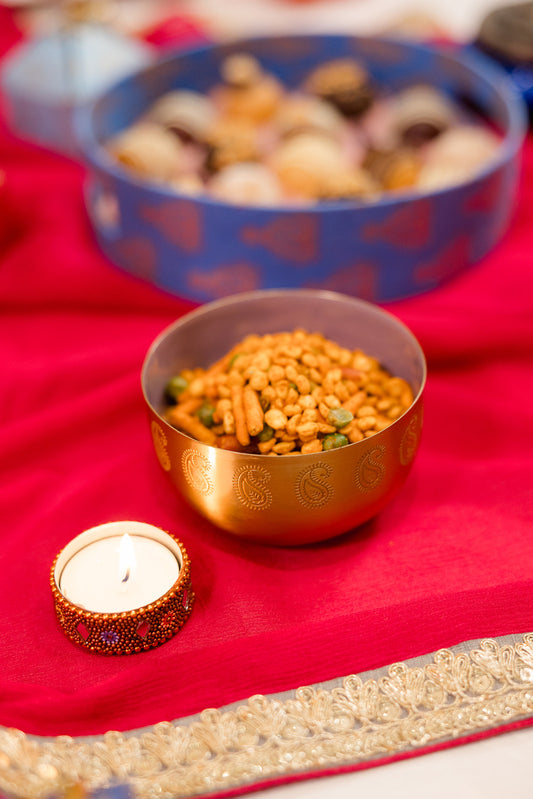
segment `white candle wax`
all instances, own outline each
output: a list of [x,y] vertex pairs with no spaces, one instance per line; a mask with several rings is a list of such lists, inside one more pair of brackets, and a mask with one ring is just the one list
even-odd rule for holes
[[89,611],[103,613],[113,613],[133,610],[153,602],[165,594],[177,580],[180,566],[174,553],[161,542],[144,536],[132,534],[130,538],[134,556],[134,560],[127,579],[121,558],[121,543],[123,536],[119,535],[95,540],[73,554],[64,567],[60,575],[59,588],[62,594],[73,603]]

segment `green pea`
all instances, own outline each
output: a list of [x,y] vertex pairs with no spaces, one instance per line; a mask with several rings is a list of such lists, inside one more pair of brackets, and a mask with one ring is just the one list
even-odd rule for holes
[[328,414],[327,419],[328,424],[334,426],[338,429],[342,428],[346,425],[353,420],[353,414],[349,411],[343,408],[335,408],[330,410]]
[[349,443],[348,439],[345,435],[338,433],[333,433],[325,436],[323,440],[322,447],[324,451],[327,451],[345,446]]
[[175,403],[179,397],[188,386],[188,381],[180,375],[178,375],[171,378],[167,384],[165,390],[165,396],[167,401]]
[[274,434],[274,430],[267,424],[265,424],[262,430],[257,437],[260,442],[264,442],[268,441],[272,438]]
[[241,352],[237,352],[231,359],[229,363],[229,368],[232,368],[235,364],[238,359],[242,357],[243,357],[244,353]]
[[196,412],[196,414],[199,419],[204,426],[209,428],[212,427],[214,423],[213,416],[215,409],[215,407],[209,403],[204,402]]

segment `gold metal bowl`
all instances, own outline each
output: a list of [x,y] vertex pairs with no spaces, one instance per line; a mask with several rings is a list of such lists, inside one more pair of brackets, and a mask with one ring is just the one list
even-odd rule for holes
[[[329,538],[358,526],[378,513],[400,488],[409,473],[419,445],[422,422],[422,397],[426,375],[425,356],[416,338],[395,316],[367,302],[330,291],[305,290],[267,290],[240,294],[202,306],[171,325],[154,341],[145,359],[141,377],[156,454],[164,471],[178,490],[193,507],[220,528],[243,538],[279,546],[304,544]],[[185,368],[206,367],[223,356],[246,335],[291,331],[298,327],[321,334],[347,348],[360,350],[375,358],[394,375],[404,378],[413,388],[414,400],[408,410],[387,428],[362,441],[333,450],[311,454],[289,454],[277,458],[218,449],[195,440],[172,427],[163,419],[165,387],[170,378]]]

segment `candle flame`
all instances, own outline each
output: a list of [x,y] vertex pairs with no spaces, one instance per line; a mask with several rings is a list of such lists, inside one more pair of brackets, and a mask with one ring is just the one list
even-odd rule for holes
[[119,578],[122,583],[126,583],[130,578],[136,564],[135,555],[132,539],[126,532],[121,539],[119,553]]

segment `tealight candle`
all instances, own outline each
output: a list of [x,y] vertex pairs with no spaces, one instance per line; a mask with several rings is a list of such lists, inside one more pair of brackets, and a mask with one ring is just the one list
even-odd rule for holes
[[175,554],[168,547],[153,539],[125,534],[96,540],[79,551],[67,562],[61,574],[59,587],[63,595],[76,605],[91,611],[105,613],[121,612],[135,609],[154,601],[167,592],[178,579],[179,565]]
[[182,544],[170,534],[154,526],[139,522],[113,522],[86,530],[70,542],[57,557],[52,567],[51,582],[58,618],[63,629],[70,638],[93,651],[120,654],[136,652],[158,645],[176,633],[189,615],[194,596],[191,589],[189,561]]

